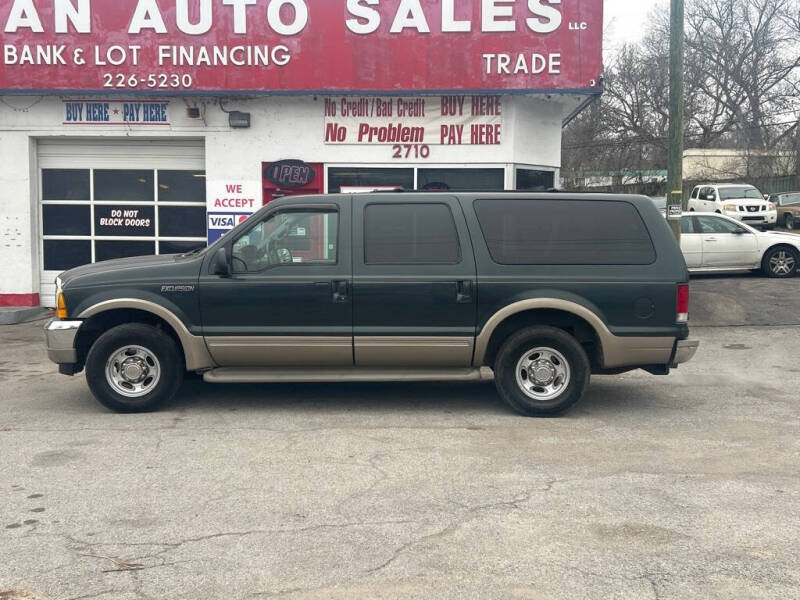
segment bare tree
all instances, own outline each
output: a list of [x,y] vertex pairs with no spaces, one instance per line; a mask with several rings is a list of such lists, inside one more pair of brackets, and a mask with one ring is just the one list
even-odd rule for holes
[[[685,85],[686,143],[688,147],[737,149],[750,158],[742,176],[766,174],[778,164],[764,155],[765,150],[793,151],[800,171],[800,0],[688,0],[687,9]],[[567,172],[591,165],[593,170],[663,168],[666,163],[668,116],[668,69],[669,19],[666,10],[653,13],[647,32],[640,43],[623,46],[606,69],[606,88],[602,101],[576,120],[565,133],[563,170]]]
[[[695,0],[687,6],[687,63],[700,79],[700,90],[705,96],[707,110],[699,113],[717,115],[723,119],[722,133],[737,132],[740,144],[751,150],[763,150],[775,138],[770,129],[774,122],[772,116],[786,106],[792,89],[790,81],[800,65],[800,55],[797,51],[797,38],[791,24],[799,0]],[[708,120],[694,122],[702,129]]]

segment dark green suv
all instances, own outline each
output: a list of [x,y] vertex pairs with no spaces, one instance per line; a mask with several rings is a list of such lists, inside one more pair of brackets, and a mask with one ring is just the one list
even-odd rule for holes
[[661,376],[693,356],[699,344],[688,339],[688,271],[667,224],[648,198],[631,196],[501,193],[373,193],[289,198],[273,202],[207,249],[190,254],[118,260],[72,269],[58,279],[59,318],[45,326],[49,357],[71,376],[85,369],[89,386],[101,404],[118,411],[147,411],[175,395],[186,371],[201,373],[207,383],[225,383],[495,380],[500,395],[516,410],[527,415],[546,416],[561,413],[581,398],[592,374],[615,374],[640,368]]

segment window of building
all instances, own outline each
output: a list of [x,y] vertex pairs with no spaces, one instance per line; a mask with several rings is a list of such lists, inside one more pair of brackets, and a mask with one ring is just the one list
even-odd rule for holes
[[655,261],[655,251],[647,230],[638,212],[633,205],[625,202],[593,201],[496,199],[498,200],[477,200],[474,204],[483,234],[494,262],[509,265],[628,265],[650,264]]
[[555,172],[549,171],[526,169],[517,169],[516,174],[516,189],[523,191],[546,191],[555,187]]
[[340,193],[342,189],[355,188],[366,191],[373,189],[383,189],[392,187],[405,190],[414,190],[414,168],[369,168],[331,167],[328,171],[328,193]]
[[206,176],[204,172],[200,171],[187,171],[159,170],[158,174],[159,178],[158,186],[159,202],[191,202],[204,203],[206,194]]
[[432,203],[409,203],[405,204],[371,204],[365,208],[365,263],[374,265],[443,264],[457,264],[460,260],[460,247],[454,220],[450,209],[446,204]]
[[502,191],[504,187],[504,180],[505,176],[504,169],[478,168],[441,168],[429,169],[419,168],[418,173],[417,189],[429,191],[450,190],[475,191]]
[[90,200],[90,171],[85,169],[51,169],[46,171],[46,175],[43,179],[42,192],[42,196],[43,200],[54,200],[71,201]]
[[130,201],[153,202],[155,193],[154,185],[155,175],[154,171],[148,170],[94,170],[94,199],[98,201]]
[[206,245],[205,173],[201,171],[162,171],[150,169],[42,169],[41,230],[43,238],[43,267],[45,271],[62,271],[89,263],[118,258],[189,251]]

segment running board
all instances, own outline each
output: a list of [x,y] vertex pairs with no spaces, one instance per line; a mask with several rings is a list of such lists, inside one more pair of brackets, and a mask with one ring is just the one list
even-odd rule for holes
[[203,380],[208,383],[300,383],[375,382],[464,382],[493,381],[494,372],[488,367],[477,369],[394,369],[359,368],[322,369],[310,367],[301,369],[269,368],[218,368],[203,373]]

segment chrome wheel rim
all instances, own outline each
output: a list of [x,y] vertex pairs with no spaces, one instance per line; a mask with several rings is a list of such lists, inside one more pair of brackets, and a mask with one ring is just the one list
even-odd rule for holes
[[158,385],[161,374],[160,364],[154,353],[144,347],[131,345],[119,349],[110,355],[106,365],[106,378],[113,391],[127,398],[137,398],[147,395]]
[[795,267],[796,259],[792,254],[784,250],[782,250],[772,255],[770,259],[770,267],[773,273],[779,275],[787,275],[791,273]]
[[571,377],[571,370],[569,364],[563,355],[556,350],[546,347],[538,347],[525,352],[519,360],[516,367],[516,382],[525,395],[534,400],[540,402],[550,401],[559,396],[568,387]]
[[787,215],[785,219],[785,225],[787,229],[794,229],[794,219],[791,215]]

